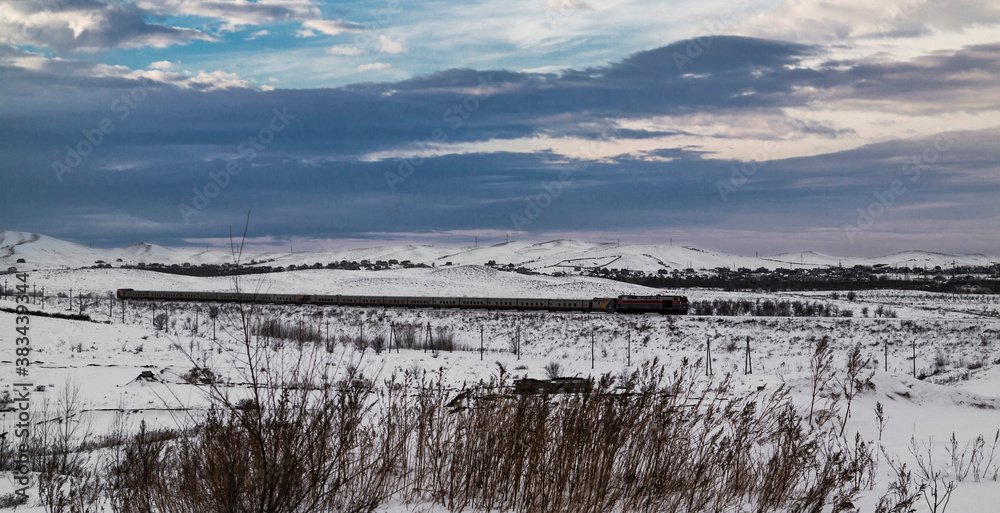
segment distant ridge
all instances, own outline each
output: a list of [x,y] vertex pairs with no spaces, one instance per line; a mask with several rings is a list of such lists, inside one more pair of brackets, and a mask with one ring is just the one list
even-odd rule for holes
[[[243,262],[266,261],[269,266],[309,265],[343,261],[408,261],[439,267],[466,265],[481,265],[491,262],[501,265],[511,264],[549,274],[596,267],[621,268],[645,271],[729,268],[812,268],[828,266],[881,265],[922,267],[980,266],[1000,262],[998,257],[978,254],[954,255],[918,250],[903,251],[880,257],[840,257],[809,251],[758,257],[747,257],[687,246],[655,245],[621,245],[614,243],[590,243],[567,239],[535,242],[512,241],[480,246],[430,246],[410,244],[291,253],[263,252],[244,255]],[[189,263],[193,265],[230,263],[233,257],[228,249],[176,248],[142,242],[121,248],[93,248],[35,233],[0,230],[0,271],[12,266],[25,270],[71,268],[95,265],[99,261],[116,266],[158,262],[167,265]]]

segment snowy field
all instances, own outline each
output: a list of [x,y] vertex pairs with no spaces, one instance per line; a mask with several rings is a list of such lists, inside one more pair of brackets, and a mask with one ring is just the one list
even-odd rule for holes
[[[989,266],[1000,261],[1000,257],[977,254],[946,254],[923,251],[908,251],[872,258],[835,256],[809,252],[750,257],[681,245],[651,245],[585,242],[563,239],[541,242],[513,241],[504,243],[464,246],[418,245],[381,246],[362,248],[341,248],[337,241],[321,242],[283,252],[244,251],[242,262],[256,261],[273,267],[347,261],[405,261],[439,267],[450,265],[482,265],[492,260],[501,265],[511,264],[544,273],[571,272],[576,268],[607,267],[654,273],[662,269],[681,270],[685,269],[706,270],[721,268],[809,269],[823,267],[842,267],[888,265],[894,267],[926,268],[964,266]],[[166,265],[187,263],[192,265],[232,263],[235,255],[227,249],[209,248],[177,248],[145,243],[140,243],[121,248],[93,248],[35,233],[0,230],[0,265],[4,270],[11,266],[30,271],[60,268],[76,268],[93,265],[99,261],[115,266],[160,263]]]
[[[832,342],[836,368],[841,368],[851,347],[859,343],[873,373],[873,385],[855,400],[847,427],[868,441],[880,438],[873,409],[881,402],[888,420],[880,441],[886,453],[912,464],[911,441],[932,451],[939,469],[957,484],[946,510],[960,512],[992,512],[1000,501],[1000,455],[985,462],[978,483],[971,474],[958,481],[960,466],[945,449],[953,433],[961,450],[982,434],[988,451],[1000,426],[1000,298],[994,295],[953,295],[895,291],[861,291],[853,301],[828,293],[729,293],[710,290],[685,290],[691,302],[718,299],[814,301],[853,311],[853,317],[754,317],[625,315],[264,306],[259,315],[307,334],[322,348],[330,380],[342,379],[353,366],[376,383],[407,372],[426,371],[442,378],[456,393],[471,384],[496,376],[501,364],[512,377],[546,378],[546,365],[558,364],[561,376],[619,375],[655,358],[670,368],[710,358],[713,375],[702,377],[707,387],[731,374],[734,393],[790,386],[796,403],[805,408],[809,401],[810,358],[817,342],[825,337]],[[232,336],[234,308],[223,304],[216,320],[209,317],[209,304],[124,304],[106,297],[116,288],[175,290],[231,290],[231,278],[200,278],[122,269],[38,271],[31,273],[30,284],[51,295],[70,291],[96,296],[83,301],[83,310],[93,321],[32,317],[31,383],[40,387],[31,396],[33,408],[54,397],[68,383],[76,383],[85,397],[87,420],[96,432],[108,428],[117,411],[123,411],[133,429],[142,418],[151,425],[171,427],[203,414],[209,402],[205,387],[182,378],[194,367],[210,368],[239,395],[244,368]],[[240,287],[265,292],[587,298],[654,291],[643,287],[593,278],[533,276],[499,272],[478,265],[441,269],[414,269],[377,272],[318,270],[266,274],[245,278]],[[14,314],[0,311],[0,340],[6,354],[0,356],[0,395],[14,390]],[[882,462],[874,489],[862,492],[860,510],[869,512],[890,483],[890,469]],[[391,326],[409,326],[419,345],[412,349],[396,349]],[[79,300],[48,297],[44,312],[80,313]],[[428,331],[453,342],[455,351],[420,350]],[[295,341],[266,338],[269,352],[292,355],[300,347]],[[412,505],[388,507],[388,511],[431,511],[432,505]],[[9,412],[0,415],[0,431],[11,432],[15,417]],[[896,317],[875,317],[878,307],[890,308]],[[0,494],[14,489],[7,478],[0,483]],[[153,371],[154,380],[135,379],[144,371]],[[932,511],[922,499],[916,511]],[[14,308],[13,301],[0,301],[0,307]],[[747,373],[747,346],[752,373]]]

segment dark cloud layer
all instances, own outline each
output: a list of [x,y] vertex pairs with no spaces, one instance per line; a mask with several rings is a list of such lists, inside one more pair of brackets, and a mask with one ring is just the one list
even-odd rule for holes
[[[607,159],[576,160],[550,152],[484,151],[430,156],[428,141],[462,144],[541,137],[572,137],[598,144],[608,137],[618,142],[686,134],[682,131],[623,128],[618,123],[660,116],[783,116],[782,107],[807,107],[820,95],[825,101],[910,99],[910,109],[943,110],[953,101],[965,104],[1000,73],[1000,48],[986,45],[900,63],[829,62],[808,68],[801,62],[823,55],[820,47],[740,37],[714,37],[708,46],[687,40],[633,55],[603,67],[547,74],[492,70],[449,70],[393,83],[368,83],[333,89],[259,91],[248,87],[208,91],[94,71],[94,65],[75,61],[54,61],[29,69],[8,64],[28,54],[8,47],[0,51],[0,134],[0,178],[8,185],[0,194],[0,218],[4,227],[108,244],[133,243],[137,237],[176,244],[186,238],[217,237],[253,209],[257,234],[279,237],[367,237],[374,233],[517,229],[537,233],[736,229],[829,230],[830,245],[846,243],[841,230],[874,195],[903,175],[902,162],[935,147],[935,138],[886,142],[824,155],[755,163],[756,172],[729,195],[719,190],[744,163],[715,158],[698,147],[670,147]],[[1000,215],[988,196],[997,194],[995,130],[962,132],[880,222],[902,230],[934,218],[965,218],[975,225]],[[850,130],[812,122],[794,123],[797,134],[831,138],[851,136]],[[196,190],[211,194],[213,181],[227,183],[199,209]],[[532,218],[531,201],[547,194],[554,198]],[[974,212],[946,207],[958,201],[979,206]],[[94,144],[94,134],[107,121],[114,126]],[[71,152],[93,146],[73,167]],[[994,108],[995,96],[981,95],[982,108]],[[53,163],[71,168],[59,175]],[[181,204],[194,207],[185,218]],[[239,174],[225,171],[238,164]]]

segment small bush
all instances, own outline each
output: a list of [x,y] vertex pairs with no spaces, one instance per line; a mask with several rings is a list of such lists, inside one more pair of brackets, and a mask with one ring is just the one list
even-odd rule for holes
[[25,504],[28,502],[28,495],[19,495],[15,492],[10,492],[5,494],[0,495],[0,509],[12,509]]
[[213,372],[209,369],[196,366],[179,377],[189,384],[211,384],[216,382],[216,378]]

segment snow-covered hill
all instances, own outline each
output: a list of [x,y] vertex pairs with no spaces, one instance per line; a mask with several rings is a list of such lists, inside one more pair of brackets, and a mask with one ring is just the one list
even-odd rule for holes
[[141,243],[121,248],[94,248],[38,234],[13,231],[0,231],[0,264],[4,270],[11,266],[29,270],[42,269],[76,268],[93,265],[100,261],[114,265],[159,262],[167,264],[189,262],[193,264],[210,263],[221,263],[231,260],[229,253],[217,250],[208,251],[195,248],[173,248],[160,245]]
[[[742,256],[685,246],[659,245],[622,245],[610,243],[591,243],[563,239],[537,243],[516,241],[486,246],[464,247],[405,245],[283,253],[272,252],[244,255],[244,263],[252,260],[267,261],[268,265],[281,266],[350,261],[408,261],[441,267],[448,265],[482,265],[492,261],[498,264],[513,264],[546,273],[596,267],[621,268],[654,272],[662,269],[767,268],[810,268],[827,266],[884,265],[918,267],[986,265],[1000,261],[999,257],[982,255],[953,255],[922,251],[908,251],[875,258],[830,256],[813,252],[792,253],[755,257]],[[141,243],[122,248],[92,248],[38,234],[0,230],[0,270],[12,266],[27,270],[89,267],[100,260],[114,265],[146,263],[181,264],[223,263],[233,261],[229,249],[177,248]]]

